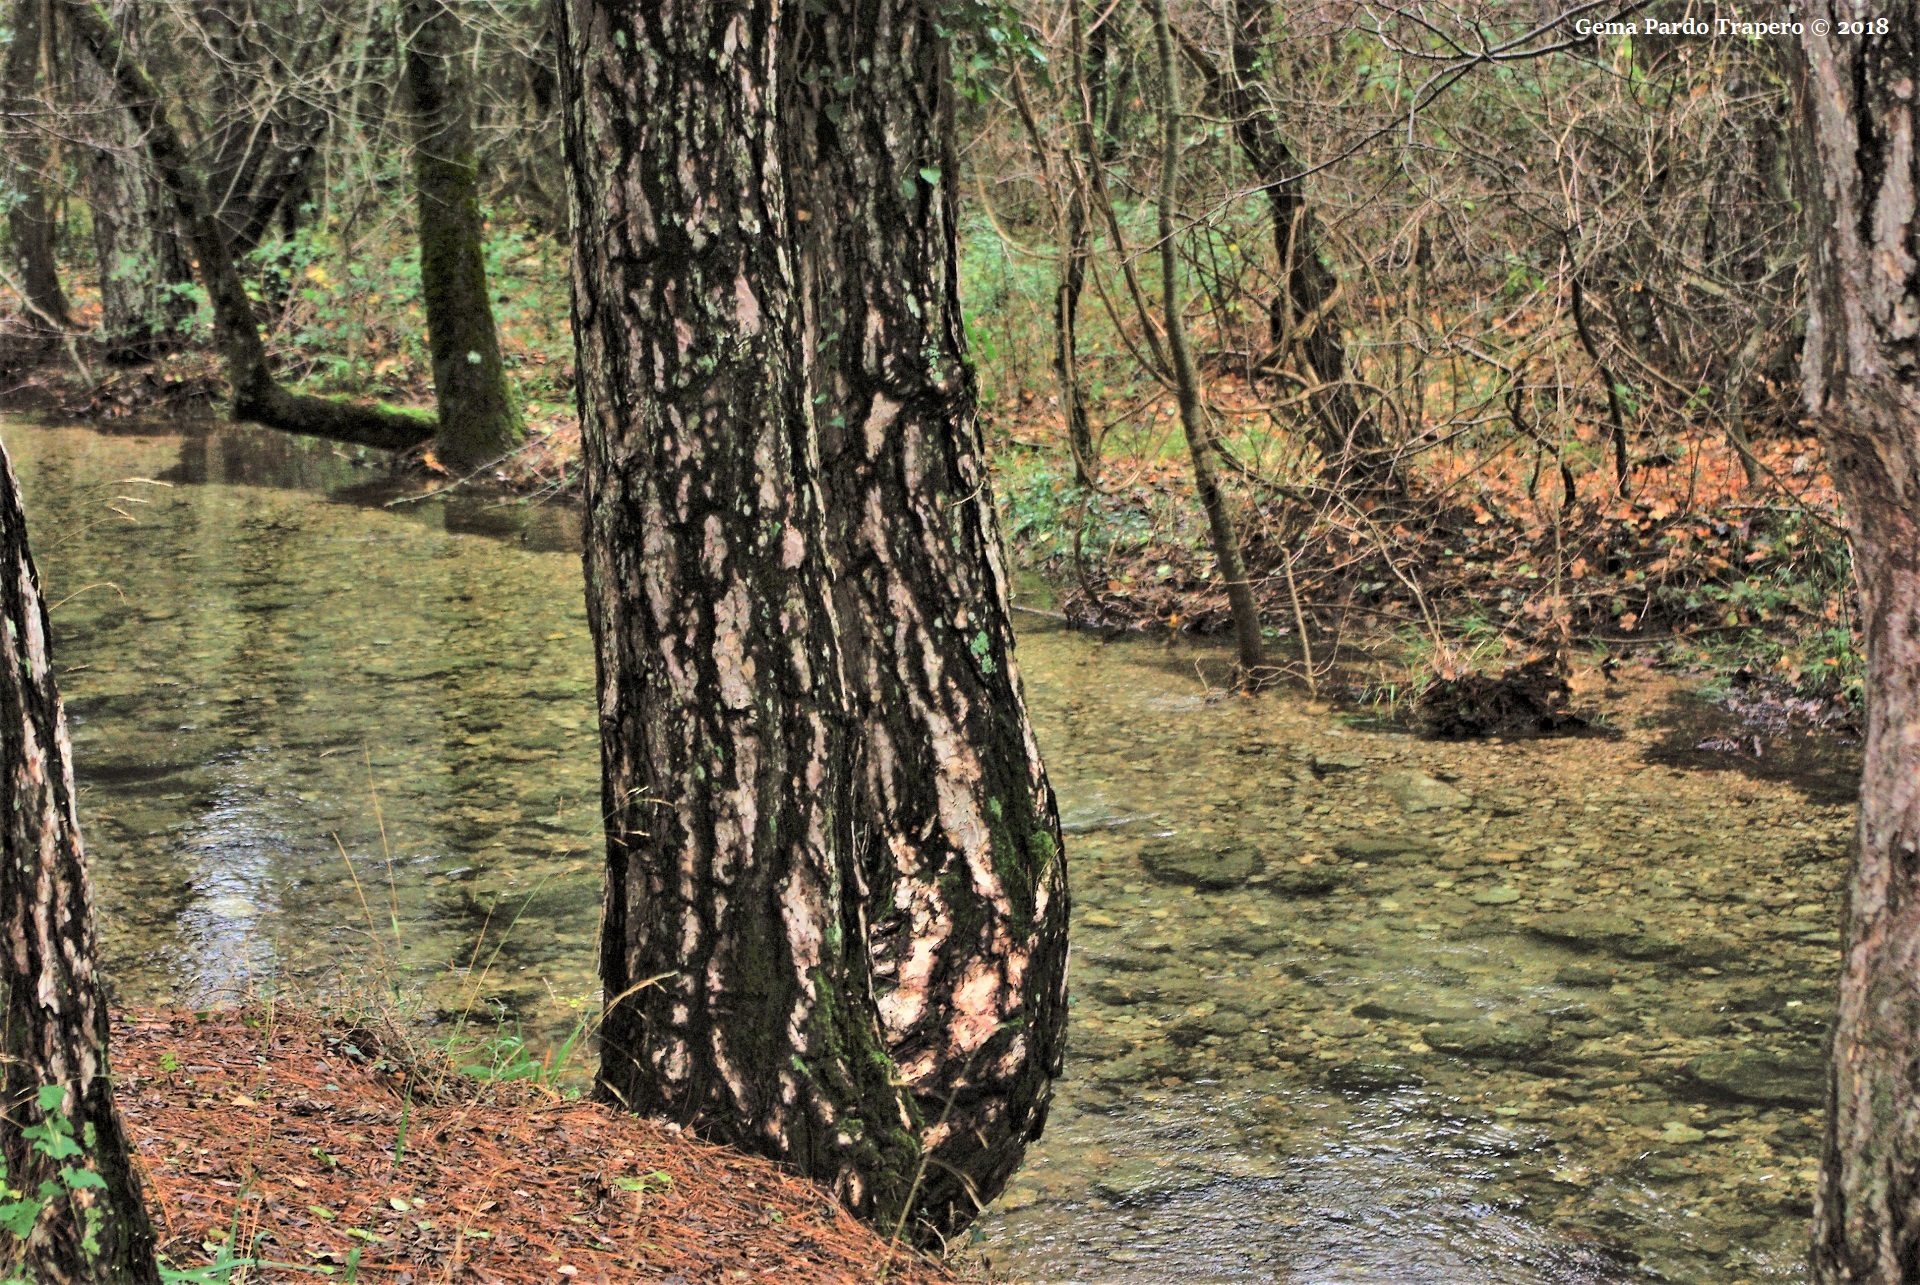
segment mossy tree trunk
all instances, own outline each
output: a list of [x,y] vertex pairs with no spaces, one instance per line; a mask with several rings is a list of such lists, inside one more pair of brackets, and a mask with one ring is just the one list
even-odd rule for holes
[[50,665],[47,619],[11,464],[0,449],[0,690],[0,946],[0,974],[6,993],[0,1150],[13,1200],[42,1204],[26,1237],[0,1230],[0,1275],[15,1267],[40,1285],[158,1285],[155,1242],[112,1093],[108,1064],[109,1013],[99,976],[91,890],[78,826],[68,733]]
[[630,0],[572,0],[562,10],[576,228],[575,316],[588,487],[587,592],[599,659],[609,869],[602,937],[607,1000],[600,1083],[608,1096],[797,1165],[884,1229],[951,1232],[995,1194],[1044,1119],[1064,1026],[1065,886],[1055,809],[1022,706],[957,304],[945,49],[927,13],[899,0],[804,12],[779,0],[710,0],[671,11]]
[[951,1235],[999,1192],[1044,1124],[1064,1045],[1067,890],[1056,808],[1028,719],[1014,654],[1007,584],[957,289],[957,162],[952,143],[952,73],[937,11],[914,0],[848,0],[810,9],[799,37],[807,62],[783,106],[796,225],[806,324],[838,624],[857,729],[858,826],[865,858],[875,982],[889,1053],[923,1120],[928,1161],[913,1205],[922,1229]]
[[[1794,13],[1805,27],[1795,78],[1802,136],[1802,195],[1810,214],[1810,315],[1803,361],[1803,388],[1848,512],[1866,650],[1867,717],[1858,828],[1832,1053],[1824,1159],[1815,1201],[1811,1278],[1821,1285],[1903,1285],[1920,1279],[1920,324],[1920,258],[1920,158],[1915,88],[1920,82],[1920,0],[1902,0],[1869,10],[1841,0],[1818,0]],[[1861,17],[1885,23],[1876,35],[1827,34]]]
[[352,443],[395,449],[414,446],[434,435],[435,423],[432,417],[376,406],[368,406],[291,393],[274,378],[252,305],[221,232],[206,187],[156,85],[122,41],[109,15],[95,0],[64,0],[65,10],[84,49],[111,77],[122,103],[139,128],[150,162],[172,201],[176,217],[187,232],[200,280],[209,296],[232,395],[232,416],[271,427]]
[[410,35],[405,58],[405,82],[415,130],[413,152],[422,284],[439,421],[438,456],[456,471],[477,468],[511,451],[523,438],[522,415],[503,365],[484,261],[477,160],[472,127],[472,95],[460,20],[446,0],[413,0],[406,12]]
[[5,61],[4,110],[11,128],[6,147],[7,179],[13,200],[8,215],[8,235],[27,309],[29,326],[43,330],[64,330],[71,325],[68,303],[59,277],[54,244],[55,227],[46,202],[44,174],[48,154],[39,135],[37,90],[47,35],[47,0],[17,0],[12,13],[12,34]]

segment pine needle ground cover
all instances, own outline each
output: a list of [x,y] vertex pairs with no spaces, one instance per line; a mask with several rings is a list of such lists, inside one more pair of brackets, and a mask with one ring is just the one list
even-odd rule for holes
[[433,1074],[377,1048],[373,1036],[282,1009],[130,1014],[114,1028],[116,1088],[167,1260],[177,1269],[204,1268],[206,1280],[244,1282],[340,1280],[517,1285],[527,1282],[870,1282],[933,1285],[953,1278],[855,1222],[820,1189],[762,1160],[693,1140],[670,1126],[518,1084],[486,1084]]

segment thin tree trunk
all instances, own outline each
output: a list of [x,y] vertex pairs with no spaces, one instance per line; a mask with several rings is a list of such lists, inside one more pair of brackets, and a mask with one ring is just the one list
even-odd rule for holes
[[444,463],[457,470],[474,469],[513,450],[524,437],[522,417],[502,361],[485,268],[470,83],[460,51],[460,21],[445,0],[413,0],[406,17],[412,33],[405,55],[406,84],[416,131],[414,150],[422,284],[439,421],[438,452]]
[[[1849,515],[1866,650],[1867,717],[1858,830],[1834,1035],[1823,1165],[1815,1202],[1811,1275],[1817,1285],[1903,1285],[1920,1279],[1920,386],[1914,375],[1915,316],[1920,314],[1920,267],[1912,251],[1920,215],[1920,158],[1914,87],[1920,80],[1920,1],[1898,0],[1868,12],[1835,0],[1817,0],[1794,14],[1804,26],[1794,84],[1803,134],[1800,170],[1811,231],[1811,310],[1803,361],[1804,391]],[[1864,15],[1885,21],[1884,34],[1828,35],[1840,22]]]
[[830,1184],[854,1211],[882,1223],[905,1211],[919,1154],[917,1117],[885,1048],[868,961],[860,839],[856,835],[853,732],[833,619],[814,426],[806,383],[778,113],[789,87],[787,8],[778,0],[695,0],[671,10],[624,0],[569,0],[562,8],[567,137],[576,222],[575,323],[586,472],[588,608],[598,653],[608,874],[602,924],[601,1092],[636,1111],[672,1116],[703,1134],[772,1156]]
[[1232,74],[1222,78],[1222,94],[1241,149],[1268,198],[1282,285],[1269,308],[1270,340],[1283,360],[1288,347],[1297,347],[1314,379],[1323,387],[1313,396],[1320,450],[1332,472],[1356,468],[1369,477],[1380,472],[1384,447],[1375,417],[1363,413],[1350,385],[1337,305],[1340,281],[1321,259],[1313,215],[1298,177],[1300,168],[1271,111],[1256,92],[1268,50],[1272,0],[1235,0],[1231,42]]
[[[0,971],[6,990],[0,1153],[5,1158],[6,1184],[42,1206],[27,1237],[0,1233],[0,1266],[24,1268],[27,1279],[46,1285],[158,1285],[155,1241],[112,1092],[107,1055],[110,1019],[100,980],[90,884],[78,826],[70,749],[63,711],[51,671],[47,619],[10,461],[0,448],[0,607],[6,616],[0,643],[0,869]],[[61,1135],[80,1148],[72,1155],[48,1139]]]
[[4,110],[13,132],[7,141],[8,179],[18,198],[8,215],[8,232],[28,312],[27,323],[36,330],[63,330],[72,326],[68,304],[60,281],[54,251],[54,223],[48,211],[44,187],[46,150],[38,133],[36,92],[46,35],[46,0],[18,0],[13,11],[13,30],[5,65]]
[[834,569],[835,607],[857,732],[856,833],[863,842],[876,991],[889,1054],[922,1119],[927,1160],[912,1203],[917,1232],[951,1237],[999,1192],[1044,1124],[1063,1050],[1068,897],[1056,805],[1036,747],[1016,667],[1007,586],[959,300],[952,74],[937,11],[913,0],[849,0],[809,10],[801,42],[808,61],[782,112],[796,209],[808,211],[797,245],[819,429],[828,554]]
[[1162,81],[1163,146],[1157,229],[1162,270],[1165,328],[1180,417],[1192,462],[1196,491],[1208,519],[1217,568],[1224,581],[1231,609],[1242,682],[1250,688],[1260,683],[1265,669],[1259,611],[1245,569],[1239,539],[1218,483],[1212,435],[1200,397],[1199,379],[1185,332],[1180,303],[1174,203],[1181,155],[1179,73],[1164,0],[1149,0]]
[[[1096,484],[1101,464],[1079,378],[1077,354],[1078,311],[1084,289],[1089,249],[1091,180],[1077,181],[1075,163],[1066,165],[1068,187],[1061,274],[1055,298],[1055,365],[1077,484],[1090,488]],[[1084,0],[1071,0],[1070,36],[1074,92],[1085,97],[1073,104],[1078,163],[1090,169],[1109,160],[1103,147],[1108,37],[1112,14],[1097,13],[1091,33],[1084,30]]]
[[433,436],[434,422],[430,416],[291,393],[275,380],[248,296],[218,226],[206,188],[152,80],[124,46],[110,18],[94,0],[64,0],[75,30],[89,54],[111,75],[122,102],[139,127],[155,170],[173,201],[176,215],[187,229],[201,280],[209,296],[232,394],[233,418],[340,441],[397,450],[417,444]]

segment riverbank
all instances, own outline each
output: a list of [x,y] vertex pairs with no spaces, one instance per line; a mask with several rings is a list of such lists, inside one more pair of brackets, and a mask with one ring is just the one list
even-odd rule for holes
[[[1862,668],[1854,636],[1850,567],[1838,504],[1811,435],[1766,437],[1752,446],[1767,487],[1754,490],[1732,449],[1709,432],[1682,424],[1636,464],[1631,495],[1616,495],[1596,477],[1542,480],[1538,460],[1469,470],[1441,453],[1412,456],[1402,491],[1340,500],[1245,472],[1228,476],[1276,677],[1400,714],[1431,678],[1493,673],[1547,657],[1559,671],[1636,656],[1764,693],[1774,706],[1812,709],[1814,723],[1857,712]],[[1054,412],[1033,402],[982,410],[1004,530],[1012,560],[1050,587],[1041,606],[1079,628],[1207,636],[1225,633],[1231,622],[1201,513],[1179,458],[1161,452],[1109,460],[1096,490],[1074,482]],[[109,367],[80,347],[12,336],[0,343],[0,409],[103,426],[131,420],[219,421],[223,381],[215,353],[193,348],[143,366]],[[425,447],[381,459],[408,488],[506,501],[579,499],[580,429],[570,401],[571,377],[544,348],[525,355],[543,371],[527,404],[528,441],[520,450],[467,476],[450,474]],[[368,392],[396,405],[430,408],[431,388],[411,366]]]
[[317,1271],[344,1279],[484,1283],[680,1281],[898,1282],[902,1285],[941,1285],[956,1278],[855,1221],[817,1187],[761,1159],[692,1140],[673,1127],[518,1083],[478,1083],[446,1067],[422,1066],[380,1047],[378,1036],[280,1006],[200,1013],[141,1011],[116,1021],[112,1053],[118,1094],[166,1257],[175,1268],[246,1262],[232,1282],[311,1281]]

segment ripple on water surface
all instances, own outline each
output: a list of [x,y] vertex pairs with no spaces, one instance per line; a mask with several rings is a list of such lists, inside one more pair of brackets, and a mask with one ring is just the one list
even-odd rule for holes
[[[1048,1132],[980,1228],[974,1247],[1029,1281],[1761,1282],[1799,1280],[1817,1134],[1818,1055],[1827,1024],[1850,811],[1841,763],[1809,794],[1794,782],[1701,771],[1660,751],[1676,689],[1645,679],[1603,698],[1619,736],[1505,745],[1435,745],[1353,727],[1292,696],[1222,700],[1195,679],[1196,653],[1028,630],[1019,657],[1067,828],[1076,902],[1071,1054]],[[235,431],[114,435],[6,424],[49,593],[113,975],[129,999],[202,999],[395,966],[444,1010],[497,1007],[552,1040],[591,995],[600,862],[591,660],[570,514],[469,501],[385,507],[380,472],[327,445]]]

